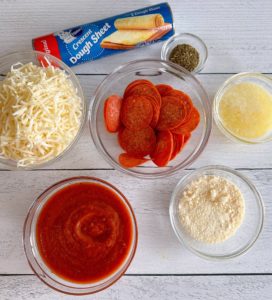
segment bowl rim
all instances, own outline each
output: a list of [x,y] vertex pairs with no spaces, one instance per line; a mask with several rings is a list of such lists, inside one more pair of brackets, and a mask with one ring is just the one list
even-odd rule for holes
[[[74,176],[59,181],[49,186],[34,200],[29,208],[27,215],[24,222],[22,238],[25,256],[30,267],[36,276],[45,284],[52,289],[64,294],[77,296],[94,294],[108,288],[118,281],[125,273],[129,267],[135,256],[138,244],[138,226],[135,214],[131,204],[124,194],[112,184],[102,179],[91,176]],[[88,292],[87,291],[78,293],[68,291],[55,287],[45,279],[49,276],[40,265],[37,260],[32,250],[34,246],[31,243],[31,226],[38,209],[43,202],[46,203],[54,194],[54,189],[58,191],[65,187],[69,183],[73,184],[78,182],[91,182],[103,185],[110,189],[115,193],[116,193],[121,200],[128,207],[126,208],[131,215],[131,221],[134,232],[130,251],[125,259],[126,260],[125,265],[121,265],[121,269],[118,269],[114,276],[112,281],[108,283],[104,283],[104,286],[96,288],[94,291]],[[48,276],[44,278],[38,274],[39,268]],[[83,289],[88,289],[84,283],[85,287],[81,289],[79,287],[79,291]],[[57,282],[61,286],[65,288],[64,284]],[[37,270],[37,266],[33,266],[33,262],[39,266]],[[49,192],[52,192],[51,196],[47,197]],[[72,287],[73,290],[78,288]],[[38,215],[42,212],[38,211]],[[60,277],[56,275],[58,279]],[[50,271],[49,266],[48,269]]]
[[[207,260],[214,261],[225,261],[239,256],[244,254],[250,250],[256,242],[262,232],[264,224],[265,212],[264,202],[260,193],[251,180],[246,176],[239,171],[223,165],[209,165],[196,169],[190,172],[179,180],[173,191],[170,199],[169,210],[169,214],[171,226],[176,236],[180,243],[184,245],[190,252],[198,256]],[[181,185],[187,180],[195,176],[195,175],[200,176],[205,172],[211,170],[220,170],[224,172],[229,173],[243,180],[245,183],[251,190],[254,194],[256,202],[259,207],[260,211],[260,219],[258,224],[257,229],[249,243],[248,243],[242,248],[238,251],[235,251],[230,254],[218,255],[207,254],[196,249],[189,244],[180,232],[175,225],[175,218],[173,210],[177,195],[180,190]]]
[[208,56],[209,52],[206,44],[200,37],[192,33],[186,32],[181,32],[173,35],[172,37],[165,41],[161,49],[161,59],[164,60],[169,61],[167,55],[168,48],[172,46],[170,45],[176,40],[181,40],[185,37],[188,37],[196,41],[203,46],[204,52],[202,63],[197,66],[192,72],[189,73],[194,74],[196,74],[200,72],[204,67],[206,63]]
[[[108,74],[98,86],[95,91],[90,102],[89,109],[88,123],[94,145],[102,157],[115,169],[129,175],[144,179],[154,179],[161,178],[172,175],[190,165],[198,158],[205,148],[211,135],[212,125],[212,108],[210,100],[204,88],[198,79],[192,74],[185,69],[171,62],[158,59],[143,59],[139,60],[135,60],[125,64],[121,65]],[[190,78],[199,89],[197,93],[201,92],[201,103],[203,107],[206,127],[202,134],[203,138],[201,142],[197,146],[195,151],[181,163],[160,173],[144,173],[132,171],[132,169],[124,168],[110,157],[102,145],[102,143],[97,133],[97,112],[99,104],[98,98],[107,82],[112,80],[116,74],[121,72],[125,69],[135,65],[150,63],[160,64],[163,66],[174,69],[177,73],[179,78],[184,75]]]
[[48,166],[61,159],[65,155],[70,152],[72,148],[76,145],[84,129],[87,118],[87,111],[88,113],[86,99],[84,95],[83,90],[79,81],[76,75],[69,66],[62,61],[56,57],[50,54],[44,52],[33,50],[25,50],[23,51],[14,51],[4,55],[0,56],[0,68],[5,64],[5,60],[9,59],[13,56],[19,55],[23,56],[32,55],[40,55],[48,57],[53,61],[60,65],[61,69],[68,73],[70,79],[74,86],[77,91],[77,93],[81,100],[82,106],[82,116],[80,122],[80,126],[76,135],[69,145],[58,155],[50,160],[46,161],[42,163],[28,166],[24,167],[18,167],[10,162],[15,162],[17,161],[3,158],[0,158],[0,163],[8,167],[8,170],[16,170],[20,171],[34,170],[41,169]]
[[212,107],[212,112],[213,118],[217,126],[223,135],[235,142],[238,142],[249,145],[260,144],[269,142],[272,140],[272,136],[270,139],[258,140],[252,140],[236,136],[229,130],[224,126],[219,116],[218,108],[223,95],[228,88],[230,84],[235,84],[236,81],[240,79],[247,78],[256,78],[267,83],[271,82],[270,83],[272,88],[272,77],[271,77],[266,74],[261,73],[257,72],[241,72],[231,76],[224,81],[218,89],[214,97]]

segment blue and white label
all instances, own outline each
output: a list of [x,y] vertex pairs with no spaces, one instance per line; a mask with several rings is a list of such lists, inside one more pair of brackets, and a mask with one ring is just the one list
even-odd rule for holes
[[[167,2],[149,7],[91,23],[71,28],[57,32],[53,34],[37,38],[33,40],[34,49],[45,52],[50,53],[62,59],[67,65],[72,66],[82,63],[125,51],[131,49],[144,46],[149,44],[167,39],[174,34],[173,22],[171,10]],[[151,15],[150,18],[157,15],[164,21],[163,26],[157,26],[154,21],[154,28],[150,27],[146,29],[142,27],[138,19],[138,24],[139,28],[131,28],[131,19],[135,20],[136,17]],[[121,19],[128,20],[129,25],[127,29],[115,27],[115,21]],[[138,39],[141,34],[145,36],[149,35],[148,38]],[[137,42],[133,43],[134,38]]]

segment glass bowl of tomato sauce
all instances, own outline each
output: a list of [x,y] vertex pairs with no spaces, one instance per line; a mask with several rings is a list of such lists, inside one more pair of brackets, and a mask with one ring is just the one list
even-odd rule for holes
[[25,221],[23,237],[25,254],[32,270],[42,281],[55,290],[68,294],[77,295],[91,294],[103,290],[117,281],[125,272],[133,259],[137,246],[138,235],[136,219],[132,208],[128,200],[119,190],[109,183],[100,179],[91,177],[75,177],[60,181],[45,190],[34,202],[30,208]]

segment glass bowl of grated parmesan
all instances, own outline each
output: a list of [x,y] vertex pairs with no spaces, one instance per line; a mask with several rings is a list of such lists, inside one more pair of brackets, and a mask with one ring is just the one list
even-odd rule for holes
[[250,249],[257,240],[262,230],[264,218],[264,211],[263,202],[260,194],[252,182],[240,172],[224,166],[216,166],[208,166],[195,170],[180,180],[172,194],[169,210],[171,224],[178,239],[192,252],[201,257],[208,259],[222,260],[236,257],[244,253]]
[[57,160],[70,150],[77,141],[83,128],[86,117],[86,106],[81,86],[77,78],[70,68],[58,59],[48,54],[35,51],[26,51],[24,52],[16,52],[0,57],[0,163],[6,165],[9,169],[22,170],[34,169],[43,167]]

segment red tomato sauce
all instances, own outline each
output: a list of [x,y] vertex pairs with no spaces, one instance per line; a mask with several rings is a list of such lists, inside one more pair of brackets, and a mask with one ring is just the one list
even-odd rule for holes
[[132,242],[132,222],[130,214],[127,208],[118,195],[100,184],[82,182],[84,183],[75,183],[60,190],[53,195],[47,202],[42,209],[37,221],[36,230],[36,236],[39,253],[50,270],[57,275],[67,280],[78,283],[91,283],[103,279],[118,269],[127,256]]

